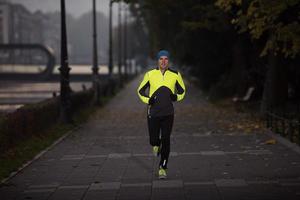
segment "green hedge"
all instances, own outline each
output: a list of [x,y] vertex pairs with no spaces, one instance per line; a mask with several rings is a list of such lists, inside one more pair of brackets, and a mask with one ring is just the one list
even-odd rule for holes
[[[38,135],[43,130],[58,122],[60,112],[59,111],[60,102],[59,101],[59,97],[55,97],[36,104],[26,105],[16,110],[16,111],[5,116],[0,119],[0,141],[1,145],[0,148],[0,152],[4,151],[15,144],[19,141],[29,137],[33,135]],[[74,112],[83,107],[89,104],[93,96],[92,90],[87,90],[85,91],[79,92],[71,94],[72,110]]]

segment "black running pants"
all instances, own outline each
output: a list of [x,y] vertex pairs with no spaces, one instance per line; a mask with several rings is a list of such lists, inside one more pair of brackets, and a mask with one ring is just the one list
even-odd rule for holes
[[[170,137],[172,129],[174,119],[174,115],[169,115],[167,116],[160,116],[158,117],[148,116],[148,128],[149,132],[150,144],[153,146],[159,146],[161,147],[160,152],[161,155],[160,166],[167,170],[167,165],[170,152]],[[161,133],[161,138],[160,136]]]

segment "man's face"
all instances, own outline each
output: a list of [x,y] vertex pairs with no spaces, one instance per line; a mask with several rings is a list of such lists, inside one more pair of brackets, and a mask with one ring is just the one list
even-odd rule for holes
[[160,60],[158,61],[160,69],[165,70],[168,66],[168,61],[169,61],[167,56],[162,56],[158,59]]

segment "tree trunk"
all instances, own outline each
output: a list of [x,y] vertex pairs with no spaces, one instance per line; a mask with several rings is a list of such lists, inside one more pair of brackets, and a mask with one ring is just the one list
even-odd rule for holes
[[233,51],[232,64],[228,82],[229,80],[230,85],[232,88],[234,93],[238,94],[239,96],[243,95],[243,93],[245,90],[245,84],[244,79],[245,81],[246,57],[245,52],[246,40],[242,37],[244,36],[236,36],[238,37],[233,47]]
[[270,109],[275,110],[283,109],[287,100],[288,94],[288,90],[287,69],[289,67],[284,65],[283,59],[280,55],[276,56],[272,53],[270,53],[268,59],[268,69],[264,86],[264,90],[263,95],[261,106],[261,113],[264,114]]

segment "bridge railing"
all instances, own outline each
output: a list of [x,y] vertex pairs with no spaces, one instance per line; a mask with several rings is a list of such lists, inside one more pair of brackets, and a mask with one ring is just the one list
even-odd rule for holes
[[0,65],[5,66],[10,65],[8,66],[23,65],[21,66],[28,65],[39,65],[44,66],[44,69],[40,71],[39,75],[40,75],[45,78],[49,77],[52,73],[54,69],[55,65],[55,56],[53,52],[49,47],[39,44],[0,44]]

